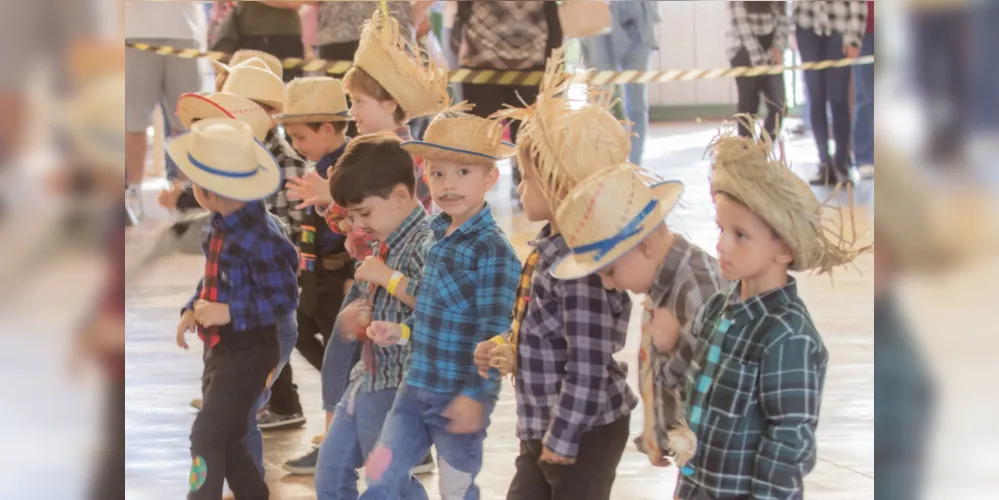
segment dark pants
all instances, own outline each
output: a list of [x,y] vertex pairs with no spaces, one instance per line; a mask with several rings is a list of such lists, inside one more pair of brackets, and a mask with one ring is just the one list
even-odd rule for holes
[[[359,45],[359,41],[352,41],[348,42],[336,43],[321,45],[318,48],[318,54],[321,59],[332,61],[352,61]],[[348,121],[346,135],[349,137],[358,137],[356,125],[353,121]],[[342,74],[337,77],[342,79]]]
[[625,416],[610,424],[592,429],[583,434],[575,464],[569,465],[555,465],[540,461],[543,445],[540,440],[520,441],[520,454],[516,459],[516,472],[507,495],[507,500],[609,500],[618,464],[628,441],[630,416]]
[[[851,164],[851,122],[849,98],[849,88],[852,70],[848,67],[805,71],[806,89],[809,95],[809,114],[812,130],[817,146],[819,159],[822,164],[845,168]],[[826,60],[835,60],[844,58],[842,35],[820,36],[810,29],[798,28],[796,32],[797,41],[802,61],[807,62]],[[829,120],[827,116],[827,104],[832,113],[833,138],[836,144],[835,156],[831,156],[829,150]]]
[[[753,77],[736,77],[736,82],[738,94],[738,114],[745,114],[755,117],[759,111],[762,95],[767,108],[767,114],[764,124],[764,130],[773,138],[777,138],[780,132],[782,120],[786,113],[786,107],[785,86],[782,74],[776,75],[764,75]],[[742,49],[731,62],[733,66],[752,66],[747,49]],[[739,123],[740,136],[751,137],[755,135],[746,124]],[[769,52],[773,35],[758,37],[762,46]]]
[[215,347],[207,348],[204,355],[203,390],[203,405],[192,426],[191,439],[192,470],[190,500],[221,499],[223,484],[226,480],[236,498],[267,500],[269,491],[244,441],[248,430],[248,415],[265,387],[268,376],[278,363],[280,353],[276,325],[237,332],[227,328],[222,329],[222,339]]
[[[244,49],[257,50],[272,54],[280,59],[291,58],[304,58],[304,45],[300,36],[296,35],[284,35],[262,36],[256,35],[254,36],[244,36],[240,38],[240,50]],[[283,74],[283,81],[288,82],[303,75],[302,69],[284,69]]]
[[[913,15],[912,33],[914,78],[928,117],[927,123],[929,127],[928,152],[933,159],[946,159],[956,156],[963,148],[966,137],[968,112],[967,98],[969,87],[967,80],[968,70],[968,55],[969,21],[966,9],[961,9],[930,11]],[[996,57],[993,51],[991,58]]]

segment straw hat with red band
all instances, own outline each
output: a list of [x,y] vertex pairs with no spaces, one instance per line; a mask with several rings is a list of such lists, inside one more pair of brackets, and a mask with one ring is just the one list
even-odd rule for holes
[[272,128],[272,122],[268,113],[261,107],[251,100],[236,94],[224,92],[212,93],[190,93],[181,95],[177,104],[177,114],[184,127],[189,129],[194,121],[213,118],[233,118],[244,122],[251,126],[254,137],[262,142]]
[[402,143],[403,149],[428,161],[445,161],[468,165],[494,165],[497,161],[515,155],[515,145],[502,141],[503,127],[498,121],[470,115],[447,116],[443,115],[434,120],[427,128],[422,141],[411,140]]
[[245,49],[234,52],[231,57],[228,64],[226,64],[216,61],[211,61],[216,70],[221,73],[229,73],[232,68],[243,64],[253,59],[257,59],[265,65],[264,69],[268,69],[272,73],[276,75],[280,78],[283,78],[283,66],[281,60],[273,55],[262,51]]
[[264,199],[275,193],[280,187],[282,177],[278,163],[265,146],[254,138],[251,127],[242,121],[226,118],[211,118],[194,123],[189,132],[175,137],[168,142],[167,151],[178,167],[195,185],[228,198],[241,201],[254,201]]
[[224,92],[233,93],[269,106],[278,111],[282,111],[284,98],[284,84],[281,78],[270,71],[260,59],[252,59],[242,64],[231,68],[228,77],[220,90]]
[[665,181],[631,164],[624,163],[603,169],[577,184],[563,199],[555,215],[557,223],[572,253],[552,266],[551,273],[556,279],[577,279],[598,272],[634,248],[662,224],[667,216],[677,203],[683,191],[682,183]]
[[331,77],[318,76],[297,78],[287,84],[285,89],[283,113],[274,117],[281,123],[315,123],[349,121],[353,119],[350,115],[345,92],[340,81]]

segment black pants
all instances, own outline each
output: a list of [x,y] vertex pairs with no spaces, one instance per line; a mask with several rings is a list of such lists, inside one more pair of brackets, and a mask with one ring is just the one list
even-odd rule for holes
[[[772,138],[776,139],[780,133],[782,120],[786,113],[786,95],[783,75],[763,75],[754,77],[736,77],[736,82],[738,94],[738,113],[757,116],[760,107],[762,94],[767,109],[767,113],[764,124],[764,129]],[[733,66],[752,66],[747,49],[742,49],[731,62]],[[745,137],[751,137],[755,134],[745,124],[740,122],[739,133]],[[761,45],[769,52],[772,41],[772,36],[759,37]]]
[[[920,94],[925,100],[925,107],[932,118],[927,121],[930,129],[927,152],[935,161],[952,158],[963,149],[968,130],[968,90],[969,16],[965,9],[944,10],[915,14],[911,17],[913,50],[912,54],[913,80]],[[994,86],[995,81],[985,80]]]
[[276,325],[239,332],[223,327],[221,341],[215,346],[205,350],[203,379],[203,405],[192,426],[191,439],[192,470],[189,500],[220,499],[223,491],[223,481],[227,481],[235,497],[244,500],[269,499],[269,491],[246,446],[245,439],[248,428],[248,417],[254,404],[264,389],[267,377],[277,365],[280,354]]
[[543,445],[540,440],[520,441],[520,454],[516,460],[516,472],[507,495],[507,500],[609,500],[616,473],[616,469],[628,441],[630,416],[625,416],[610,424],[592,429],[583,434],[575,464],[569,465],[555,465],[540,461]]
[[[852,164],[852,125],[849,101],[849,91],[851,72],[850,67],[834,68],[805,71],[804,76],[809,99],[809,116],[813,134],[817,146],[820,163],[833,166],[842,171]],[[797,27],[796,37],[802,62],[842,59],[843,55],[843,36],[837,33],[829,36],[820,36],[810,29]],[[826,107],[832,112],[832,135],[836,145],[835,155],[829,155],[829,120]]]
[[[318,48],[318,56],[322,59],[332,61],[352,61],[359,45],[359,41],[352,41],[348,42],[336,43],[321,45]],[[353,121],[348,121],[346,136],[351,137],[358,137],[356,125]],[[343,77],[340,74],[338,78]]]
[[[281,35],[265,36],[255,35],[253,36],[244,36],[240,38],[240,45],[239,49],[244,49],[257,50],[271,54],[281,59],[290,58],[304,58],[304,46],[300,36],[296,35]],[[284,69],[283,74],[283,81],[288,82],[303,75],[302,69]]]

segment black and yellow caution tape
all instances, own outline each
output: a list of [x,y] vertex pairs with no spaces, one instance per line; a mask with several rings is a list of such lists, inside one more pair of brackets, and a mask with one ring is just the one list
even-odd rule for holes
[[[675,81],[687,81],[757,76],[779,74],[789,70],[819,70],[835,67],[870,64],[874,64],[874,55],[851,59],[829,60],[803,63],[795,65],[778,65],[706,69],[635,71],[592,71],[578,74],[574,82],[596,85],[639,83],[659,83]],[[462,83],[534,86],[540,84],[544,71],[520,71],[482,70],[461,68],[450,71],[450,83]],[[202,58],[224,63],[230,59],[230,54],[214,51],[210,52],[130,42],[126,42],[127,47],[162,55],[191,59]],[[319,59],[308,61],[298,58],[286,58],[281,61],[285,69],[300,69],[308,73],[321,72],[331,75],[343,75],[352,65],[352,61],[330,61]]]

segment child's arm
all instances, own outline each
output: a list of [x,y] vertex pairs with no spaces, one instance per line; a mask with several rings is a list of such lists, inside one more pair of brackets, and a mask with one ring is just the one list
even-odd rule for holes
[[659,353],[665,355],[673,355],[675,352],[680,340],[680,324],[676,318],[670,310],[663,308],[656,308],[653,313],[653,317],[649,327],[654,346]]
[[232,327],[238,331],[246,330],[250,325],[265,325],[276,324],[281,316],[289,313],[297,309],[298,299],[297,264],[297,252],[293,244],[287,241],[261,240],[246,252],[249,270],[249,282],[244,285],[253,287],[252,299],[246,302],[235,301],[228,304]]
[[787,332],[763,351],[758,381],[759,407],[766,424],[758,449],[752,487],[752,498],[799,498],[803,493],[803,476],[814,465],[816,458],[815,430],[817,425],[827,358],[826,350],[816,338],[799,332]]

